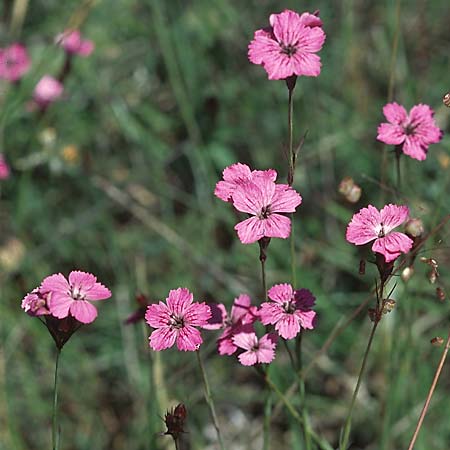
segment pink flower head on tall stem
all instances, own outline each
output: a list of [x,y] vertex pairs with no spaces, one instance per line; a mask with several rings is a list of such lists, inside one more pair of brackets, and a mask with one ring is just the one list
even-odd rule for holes
[[277,340],[276,334],[271,333],[263,335],[259,340],[254,332],[249,333],[243,332],[244,333],[239,333],[233,336],[233,343],[239,348],[245,350],[245,351],[237,356],[241,364],[245,366],[251,366],[260,363],[271,363],[275,357],[275,351]]
[[261,322],[265,325],[274,324],[275,329],[282,338],[287,339],[295,338],[300,331],[301,328],[306,329],[314,329],[314,321],[316,314],[312,309],[316,299],[308,289],[304,289],[294,290],[290,284],[278,284],[269,289],[268,296],[271,302],[262,303],[260,311]]
[[242,293],[239,297],[235,298],[234,303],[232,307],[230,316],[228,316],[225,306],[222,304],[211,305],[212,316],[208,323],[204,328],[207,329],[224,329],[218,340],[218,353],[221,355],[232,355],[237,349],[232,339],[235,334],[244,330],[253,331],[252,324],[257,320],[258,316],[257,306],[251,306],[251,300],[249,296]]
[[9,81],[15,82],[22,78],[25,73],[30,69],[31,62],[26,49],[23,45],[16,43],[8,47],[0,50],[0,79],[5,79]]
[[253,216],[237,224],[235,228],[242,243],[247,244],[253,243],[264,237],[271,237],[286,238],[290,236],[291,224],[290,219],[281,213],[294,213],[296,207],[301,204],[302,200],[301,196],[293,189],[289,185],[283,184],[276,184],[269,177],[262,177],[254,177],[252,181],[239,185],[235,190],[233,194],[233,205],[238,210],[249,214]]
[[48,75],[44,75],[40,80],[35,87],[33,94],[33,98],[36,103],[43,109],[44,109],[50,104],[58,99],[62,95],[63,91],[63,85],[56,79]]
[[409,214],[409,210],[407,206],[400,206],[388,204],[379,211],[372,205],[362,209],[354,215],[347,228],[346,237],[347,241],[356,245],[362,245],[374,241],[371,249],[375,252],[383,255],[387,263],[393,261],[402,253],[408,253],[412,247],[413,241],[406,234],[399,232],[393,232],[392,230],[407,221]]
[[56,43],[60,45],[68,54],[74,54],[86,57],[90,55],[94,49],[94,43],[90,40],[86,40],[82,39],[81,34],[79,30],[67,30],[56,38]]
[[60,319],[64,318],[70,315],[80,322],[85,324],[93,322],[97,316],[97,309],[89,302],[107,299],[112,296],[110,290],[97,281],[97,278],[92,274],[80,271],[71,271],[68,280],[60,273],[52,275],[44,279],[39,289],[42,294],[49,294],[47,300],[49,310],[52,315]]
[[384,105],[383,112],[389,123],[381,123],[378,128],[378,132],[377,139],[387,144],[401,146],[402,152],[412,158],[425,161],[429,145],[433,143],[437,143],[442,139],[443,131],[439,129],[433,117],[434,113],[430,106],[423,104],[414,105],[408,114],[404,107],[394,102]]
[[10,169],[2,154],[0,152],[0,180],[3,180],[9,178],[10,173]]
[[316,53],[322,49],[326,36],[322,28],[322,22],[318,16],[307,13],[299,14],[290,10],[286,10],[279,14],[272,14],[269,19],[270,27],[256,31],[253,38],[248,47],[248,55],[250,62],[262,65],[266,71],[270,80],[286,79],[292,76],[316,76],[320,75],[321,65],[320,58]]
[[193,295],[187,288],[179,288],[170,291],[165,303],[153,304],[149,305],[145,317],[146,321],[152,327],[157,329],[152,333],[149,339],[151,349],[158,351],[163,350],[173,346],[176,342],[178,349],[182,351],[193,351],[198,350],[203,341],[200,332],[196,327],[204,327],[208,322],[211,316],[211,310],[209,306],[204,303],[193,302]]

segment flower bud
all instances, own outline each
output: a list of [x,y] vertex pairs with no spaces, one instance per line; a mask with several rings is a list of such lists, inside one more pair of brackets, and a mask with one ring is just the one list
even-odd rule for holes
[[351,203],[355,203],[359,201],[362,192],[361,188],[357,185],[351,177],[345,177],[339,185],[339,193],[343,195],[347,201]]
[[407,221],[407,222],[405,226],[405,230],[407,234],[413,237],[420,237],[424,232],[424,228],[422,220],[417,218],[412,218]]
[[388,299],[384,301],[384,303],[382,313],[385,314],[389,313],[394,309],[396,304],[395,300],[391,299]]
[[445,106],[450,107],[450,92],[449,92],[444,95],[442,100]]
[[414,269],[413,266],[408,267],[404,268],[401,274],[401,277],[404,282],[407,282],[412,277],[414,273]]
[[442,337],[438,336],[436,337],[435,337],[430,341],[432,345],[436,346],[440,346],[444,343],[444,339]]

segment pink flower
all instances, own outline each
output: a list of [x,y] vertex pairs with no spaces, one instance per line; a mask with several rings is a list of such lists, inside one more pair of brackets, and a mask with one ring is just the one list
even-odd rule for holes
[[30,69],[31,62],[25,47],[16,43],[4,49],[0,49],[0,78],[15,82],[21,78]]
[[34,88],[33,98],[38,105],[42,108],[46,108],[48,105],[56,100],[62,95],[63,91],[63,86],[58,80],[48,75],[43,76]]
[[393,261],[402,253],[408,253],[412,246],[413,242],[407,235],[399,232],[392,232],[392,230],[406,221],[409,215],[409,210],[407,206],[399,206],[390,204],[385,206],[379,211],[372,205],[362,209],[354,215],[347,228],[346,237],[347,241],[356,245],[362,245],[375,240],[372,246],[372,250],[383,255],[387,263]]
[[4,158],[2,154],[0,154],[0,180],[6,179],[9,178],[10,173],[10,169]]
[[229,317],[223,304],[210,305],[213,316],[209,320],[207,325],[202,328],[207,329],[218,329],[222,328],[223,332],[218,339],[218,351],[220,355],[232,355],[237,349],[232,339],[235,334],[244,330],[253,331],[252,324],[256,321],[258,316],[257,307],[251,305],[251,300],[249,296],[243,293],[239,297],[235,298],[234,303],[232,307],[230,316]]
[[92,274],[80,271],[72,271],[69,275],[68,281],[61,273],[52,275],[44,279],[40,287],[40,292],[50,294],[47,299],[48,307],[51,314],[60,319],[64,318],[71,315],[78,321],[86,324],[94,321],[97,316],[97,309],[88,301],[94,301],[106,299],[111,296],[110,290],[97,281],[97,278]]
[[233,205],[238,210],[249,214],[253,216],[237,224],[235,228],[242,243],[247,244],[253,243],[264,237],[273,237],[286,238],[290,235],[291,226],[290,219],[278,213],[294,213],[296,207],[301,204],[302,199],[300,195],[288,185],[284,184],[275,184],[269,177],[254,177],[252,181],[246,183],[238,186],[233,193]]
[[384,105],[383,112],[389,123],[383,123],[379,125],[377,139],[387,144],[402,146],[403,153],[417,160],[425,160],[429,145],[440,141],[442,137],[443,133],[437,126],[433,117],[434,112],[428,105],[420,104],[413,106],[408,115],[404,107],[394,102]]
[[46,315],[50,314],[47,303],[48,293],[43,293],[39,288],[35,288],[31,293],[27,294],[22,301],[21,308],[31,316],[37,316]]
[[237,187],[259,176],[266,176],[273,181],[275,181],[277,177],[277,173],[275,170],[271,169],[264,171],[254,170],[252,171],[246,164],[236,163],[224,169],[223,174],[223,180],[218,182],[215,189],[215,195],[222,200],[227,202],[232,200],[232,195]]
[[275,357],[275,352],[277,337],[275,334],[271,333],[265,335],[259,339],[254,332],[250,333],[243,332],[245,333],[239,333],[233,336],[233,342],[237,347],[246,350],[238,356],[240,363],[245,366],[250,366],[259,363],[270,363]]
[[204,303],[193,302],[193,296],[187,288],[179,288],[170,291],[166,303],[153,304],[149,305],[145,316],[147,323],[152,327],[157,329],[151,333],[150,339],[150,347],[154,350],[158,351],[166,349],[173,346],[175,341],[179,350],[186,351],[193,351],[198,350],[203,341],[199,330],[193,327],[202,327],[206,325],[211,316],[211,310],[209,306]]
[[269,79],[274,80],[285,79],[294,75],[319,76],[321,68],[320,57],[314,54],[321,50],[326,36],[321,27],[322,23],[319,17],[308,13],[299,14],[288,9],[279,14],[272,14],[269,19],[271,27],[258,30],[254,33],[254,38],[250,43],[248,49],[248,55],[250,62],[262,65],[268,74]]
[[290,284],[278,284],[269,289],[268,296],[272,302],[268,302],[262,303],[260,313],[261,322],[265,325],[271,324],[275,324],[275,329],[282,338],[287,339],[292,339],[299,333],[301,328],[310,329],[314,329],[314,321],[316,314],[311,308],[314,306],[315,298],[308,289],[304,289],[294,290]]
[[90,55],[94,49],[94,43],[89,40],[83,40],[79,31],[77,30],[68,30],[56,37],[56,43],[60,45],[67,53],[72,54],[76,54],[85,57]]

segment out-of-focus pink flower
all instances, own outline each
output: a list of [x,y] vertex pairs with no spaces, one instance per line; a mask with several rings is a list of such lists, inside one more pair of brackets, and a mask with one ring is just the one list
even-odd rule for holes
[[72,54],[76,54],[85,57],[90,55],[94,49],[94,43],[90,40],[83,40],[79,31],[80,30],[66,30],[65,32],[56,37],[56,43],[60,45],[67,53]]
[[147,308],[150,303],[148,297],[144,294],[137,294],[136,297],[136,301],[138,304],[138,308],[132,313],[124,320],[124,324],[128,325],[137,323],[145,319],[145,315]]
[[275,329],[282,338],[287,339],[292,339],[299,333],[301,328],[310,329],[314,329],[314,321],[316,314],[312,309],[316,299],[308,289],[304,289],[294,290],[290,284],[278,284],[269,289],[268,296],[272,302],[266,302],[261,304],[260,315],[261,321],[264,325],[275,324]]
[[0,180],[6,179],[9,178],[10,173],[10,169],[4,158],[2,154],[0,154]]
[[277,339],[276,335],[272,333],[267,334],[258,339],[255,333],[239,333],[233,336],[233,343],[239,348],[246,350],[237,356],[241,364],[245,366],[251,366],[258,363],[271,363],[275,357],[275,351]]
[[269,19],[270,27],[256,31],[253,39],[250,43],[248,49],[248,55],[250,62],[262,65],[266,71],[270,80],[286,79],[292,76],[316,76],[320,75],[321,65],[320,58],[316,53],[321,50],[326,37],[322,28],[322,22],[318,16],[307,13],[299,14],[290,10],[286,10],[279,14],[272,14]]
[[430,144],[439,142],[442,139],[443,131],[439,129],[433,117],[434,113],[430,106],[423,104],[414,105],[408,114],[403,106],[394,102],[384,105],[383,112],[389,123],[381,123],[378,128],[378,132],[377,139],[387,144],[401,146],[403,153],[417,160],[425,160],[427,155],[428,148]]
[[232,197],[233,193],[237,187],[251,180],[256,177],[265,176],[275,182],[278,174],[275,170],[271,169],[263,171],[255,170],[252,171],[246,164],[236,163],[224,169],[223,174],[223,179],[217,183],[214,194],[223,201],[232,201]]
[[80,271],[72,271],[69,275],[68,281],[61,273],[52,275],[44,279],[40,287],[41,293],[49,293],[47,300],[49,310],[52,315],[60,319],[64,318],[71,315],[80,322],[85,324],[93,322],[97,316],[97,310],[89,301],[103,300],[112,296],[110,290],[97,281],[97,278],[92,274]]
[[26,295],[22,302],[21,306],[24,311],[31,316],[38,316],[50,314],[49,307],[48,309],[47,299],[49,294],[41,292],[40,288],[35,288],[32,292]]
[[218,351],[220,355],[231,355],[238,349],[233,342],[232,338],[236,333],[245,331],[249,332],[253,330],[252,324],[257,320],[258,316],[257,306],[251,306],[251,300],[249,296],[242,293],[239,297],[235,298],[234,303],[232,307],[230,316],[228,316],[225,306],[221,304],[210,305],[213,316],[209,320],[207,325],[202,328],[207,329],[223,329],[223,332],[218,339]]
[[16,43],[4,49],[0,49],[0,78],[15,82],[24,76],[23,75],[30,69],[31,62],[26,49],[23,45]]
[[150,347],[154,350],[158,351],[166,349],[173,346],[176,342],[178,349],[182,351],[193,351],[198,350],[203,341],[200,332],[196,327],[202,327],[206,325],[211,316],[211,310],[209,306],[204,303],[193,302],[193,295],[187,288],[179,288],[170,291],[165,303],[153,304],[149,305],[145,316],[147,323],[152,327],[157,329],[151,333],[150,339]]
[[291,226],[290,219],[281,213],[294,213],[296,207],[301,204],[302,199],[300,195],[288,185],[284,184],[275,184],[273,180],[267,177],[254,177],[252,181],[239,185],[235,190],[233,194],[233,205],[238,210],[249,214],[253,216],[237,224],[235,228],[242,243],[247,244],[255,242],[264,237],[271,237],[286,238],[290,235]]
[[372,205],[362,209],[354,215],[347,228],[346,237],[347,241],[356,245],[363,245],[374,240],[372,247],[373,251],[383,255],[387,263],[393,261],[402,253],[408,253],[414,243],[406,234],[398,232],[393,232],[392,230],[405,222],[409,216],[409,210],[407,206],[400,206],[388,204],[379,211]]
[[58,99],[62,95],[63,91],[63,85],[56,79],[48,75],[44,75],[40,80],[35,87],[33,95],[33,98],[38,105],[42,108],[46,108],[50,104]]

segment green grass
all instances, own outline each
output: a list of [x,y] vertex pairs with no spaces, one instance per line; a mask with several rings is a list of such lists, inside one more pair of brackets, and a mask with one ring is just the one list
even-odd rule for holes
[[[369,203],[382,207],[381,196],[387,201],[407,203],[429,232],[449,211],[450,110],[442,105],[441,98],[449,89],[450,63],[448,57],[450,5],[445,0],[402,2],[393,98],[408,107],[423,101],[433,107],[440,127],[447,132],[440,144],[432,145],[425,163],[403,158],[403,191],[397,196],[380,190],[381,144],[374,139],[387,97],[392,42],[396,26],[395,2],[263,1],[240,2],[220,0],[95,2],[81,30],[97,47],[88,59],[78,58],[66,85],[66,99],[52,106],[41,120],[25,109],[35,83],[43,73],[57,73],[62,62],[61,51],[51,44],[81,3],[51,0],[30,2],[20,37],[32,53],[33,67],[18,88],[0,86],[0,146],[13,168],[13,176],[0,184],[0,278],[0,450],[50,449],[54,347],[43,325],[20,310],[20,300],[47,275],[77,268],[95,273],[113,292],[113,298],[101,304],[96,322],[78,332],[63,350],[60,369],[61,450],[134,450],[172,448],[171,438],[156,434],[166,429],[160,417],[180,400],[187,405],[189,433],[185,437],[193,449],[213,448],[214,436],[194,355],[169,350],[156,356],[146,344],[149,328],[123,326],[123,320],[135,309],[134,294],[145,291],[153,300],[165,298],[169,289],[186,285],[198,299],[212,299],[230,304],[239,293],[246,292],[259,301],[260,283],[257,245],[242,246],[232,230],[237,218],[229,207],[212,196],[223,167],[240,160],[256,168],[274,167],[284,180],[288,166],[282,154],[287,145],[287,90],[282,82],[268,81],[263,68],[249,64],[245,51],[255,29],[267,26],[268,14],[287,8],[320,12],[328,38],[321,53],[322,75],[298,80],[294,98],[295,138],[308,134],[298,162],[294,186],[304,198],[296,216],[297,280],[317,295],[318,329],[305,335],[305,365],[313,358],[338,322],[345,319],[366,297],[376,275],[370,264],[365,277],[358,276],[358,262],[364,251],[345,243],[345,228],[353,213]],[[428,267],[417,259],[413,278],[406,284],[397,278],[396,308],[380,325],[355,411],[352,449],[392,450],[407,447],[442,350],[428,343],[435,336],[446,337],[449,317],[448,300],[441,305],[426,277]],[[371,324],[363,312],[337,339],[306,379],[308,407],[314,428],[336,444],[345,417]],[[238,365],[233,358],[215,356],[214,333],[208,333],[203,351],[228,449],[262,449],[263,394],[261,382],[252,370]],[[415,450],[447,449],[450,438],[448,367],[444,370]],[[268,286],[290,280],[289,241],[272,240],[267,261]],[[288,413],[282,408],[272,427],[273,448],[304,449],[301,432]],[[438,259],[442,285],[450,295],[448,225],[427,244],[423,256]],[[336,191],[340,180],[350,174],[364,191],[357,205],[347,204]],[[284,391],[295,379],[281,345],[272,377]],[[64,158],[62,149],[71,144],[77,147],[78,159],[72,163]],[[391,185],[395,182],[394,156],[389,154],[386,178]],[[1,42],[8,42],[7,26],[0,27]]]

